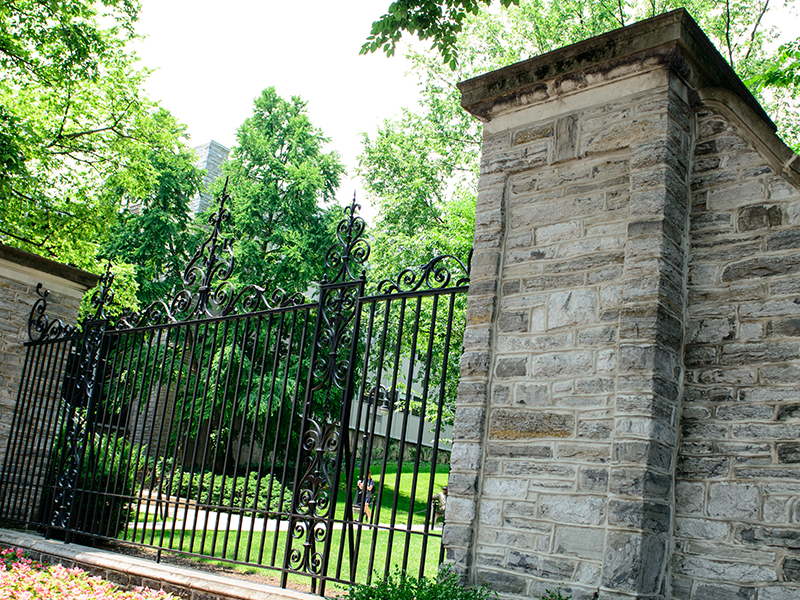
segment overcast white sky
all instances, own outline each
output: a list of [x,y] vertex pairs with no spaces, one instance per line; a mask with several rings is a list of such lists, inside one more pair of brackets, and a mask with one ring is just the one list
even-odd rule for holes
[[359,56],[358,50],[369,33],[371,23],[387,9],[389,0],[348,0],[342,3],[329,0],[225,0],[143,0],[138,32],[149,37],[134,47],[144,66],[156,69],[146,86],[148,94],[188,126],[192,145],[199,145],[213,139],[230,148],[235,144],[235,130],[252,112],[252,101],[265,88],[273,85],[283,98],[298,95],[308,102],[309,119],[331,139],[329,148],[339,151],[349,171],[339,191],[339,202],[349,201],[355,189],[363,200],[360,183],[354,173],[362,131],[374,131],[382,120],[396,115],[403,106],[414,106],[416,95],[416,78],[403,76],[408,67],[402,56],[388,58],[381,54]]
[[[396,115],[401,107],[413,107],[416,98],[417,78],[403,75],[410,67],[401,54],[390,59],[381,54],[359,56],[358,51],[369,32],[371,24],[385,11],[391,0],[213,0],[143,0],[138,32],[149,37],[135,46],[144,66],[156,69],[146,86],[149,95],[188,126],[192,145],[199,145],[213,139],[228,147],[234,146],[236,129],[252,112],[252,101],[265,87],[274,86],[282,97],[298,95],[308,102],[309,119],[331,139],[330,148],[339,151],[349,172],[341,184],[338,200],[346,204],[356,189],[362,202],[361,185],[354,171],[361,148],[360,132],[373,132],[382,120]],[[798,18],[782,11],[769,19],[784,31],[786,40],[800,36]]]

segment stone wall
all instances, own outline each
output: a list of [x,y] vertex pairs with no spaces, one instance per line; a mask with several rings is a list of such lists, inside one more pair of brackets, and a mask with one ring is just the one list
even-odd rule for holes
[[39,298],[36,290],[37,284],[42,283],[43,288],[51,292],[47,300],[49,318],[58,318],[69,324],[75,324],[81,299],[85,291],[95,286],[98,279],[96,275],[43,258],[33,254],[0,244],[0,470],[4,459],[26,353],[24,343],[28,341],[28,321],[32,307]]
[[800,240],[800,180],[794,155],[774,134],[772,123],[684,11],[677,11],[461,84],[464,107],[485,121],[473,262],[444,537],[448,560],[474,583],[488,583],[505,598],[537,597],[562,582],[574,600],[632,598],[688,599],[743,598],[774,600],[800,596],[800,524],[792,503],[800,487],[800,402],[800,312],[797,250]]

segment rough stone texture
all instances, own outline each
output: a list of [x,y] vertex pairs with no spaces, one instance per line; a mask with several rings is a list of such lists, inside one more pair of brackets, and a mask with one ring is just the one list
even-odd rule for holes
[[[800,177],[795,160],[735,76],[710,52],[686,19],[673,12],[650,22],[650,28],[668,27],[681,42],[667,48],[663,30],[640,28],[642,47],[631,32],[564,50],[552,60],[536,59],[462,84],[464,106],[486,120],[475,240],[491,235],[503,241],[500,247],[475,248],[475,260],[492,267],[473,274],[467,318],[467,335],[458,407],[484,407],[486,424],[469,439],[453,443],[453,471],[478,483],[453,495],[469,505],[445,526],[474,533],[445,539],[452,565],[473,582],[498,582],[504,600],[538,596],[562,583],[575,598],[634,599],[789,598],[800,582],[800,366]],[[638,48],[622,58],[616,54],[628,43]],[[702,70],[715,79],[716,90],[697,74]],[[664,44],[648,49],[647,40]]]
[[677,495],[673,575],[692,583],[692,598],[771,598],[794,597],[800,546],[788,540],[800,537],[800,523],[792,518],[790,507],[800,491],[800,473],[792,468],[798,459],[796,444],[800,414],[792,410],[800,401],[799,380],[792,375],[797,367],[800,330],[796,327],[798,279],[792,266],[797,257],[798,224],[786,218],[800,207],[797,180],[787,179],[758,147],[758,143],[730,112],[713,104],[694,108],[696,138],[693,157],[690,274],[688,285],[687,334],[684,361],[686,368],[681,448],[675,485],[692,493],[692,498]]
[[33,307],[40,298],[36,291],[38,282],[43,284],[43,290],[52,290],[47,299],[47,314],[52,324],[57,318],[70,325],[75,323],[82,294],[95,284],[98,278],[92,274],[41,258],[26,252],[0,245],[0,469],[4,463],[6,451],[25,361],[26,349],[23,344],[28,341],[28,321]]

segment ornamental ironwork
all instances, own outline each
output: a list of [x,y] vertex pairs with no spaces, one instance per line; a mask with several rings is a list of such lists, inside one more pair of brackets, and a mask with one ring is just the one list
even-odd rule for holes
[[[120,540],[158,550],[228,560],[278,571],[285,587],[290,575],[308,577],[312,590],[324,595],[327,582],[353,583],[368,561],[368,572],[388,574],[393,567],[392,543],[408,548],[415,535],[423,541],[418,559],[401,549],[399,567],[424,573],[428,562],[444,558],[431,506],[411,503],[407,516],[398,509],[399,478],[409,456],[414,455],[414,482],[424,462],[430,469],[423,497],[432,496],[437,466],[448,453],[444,424],[454,401],[470,262],[445,253],[367,287],[371,246],[356,197],[343,210],[334,241],[323,256],[325,274],[315,293],[293,293],[252,283],[236,290],[234,241],[229,232],[231,201],[226,185],[208,222],[207,235],[183,270],[180,289],[136,312],[114,310],[114,272],[110,262],[100,279],[85,320],[76,328],[48,314],[49,293],[40,286],[27,323],[29,342],[6,460],[0,479],[0,516],[68,539]],[[388,458],[392,443],[399,458]],[[30,464],[49,465],[31,472]]]

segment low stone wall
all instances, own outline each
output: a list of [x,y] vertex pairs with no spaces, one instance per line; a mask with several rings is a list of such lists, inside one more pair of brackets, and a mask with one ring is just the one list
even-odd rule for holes
[[537,597],[561,583],[574,600],[757,598],[761,600],[800,598],[800,442],[800,260],[800,160],[775,136],[773,124],[685,11],[676,11],[460,84],[465,108],[485,121],[475,240],[444,539],[449,561],[474,583],[488,583],[505,599]]
[[39,283],[43,284],[43,290],[51,290],[48,299],[48,314],[53,318],[58,318],[69,324],[75,323],[83,293],[96,285],[99,276],[49,260],[33,254],[0,244],[0,468],[2,468],[25,359],[26,350],[23,344],[28,341],[28,322],[31,309],[39,298],[36,289]]
[[319,600],[319,597],[290,590],[286,590],[235,578],[218,576],[209,573],[141,559],[52,540],[45,540],[38,536],[7,530],[0,529],[0,547],[13,547],[25,549],[34,559],[44,563],[61,564],[69,568],[78,567],[115,584],[121,589],[130,590],[142,586],[165,591],[185,600]]

